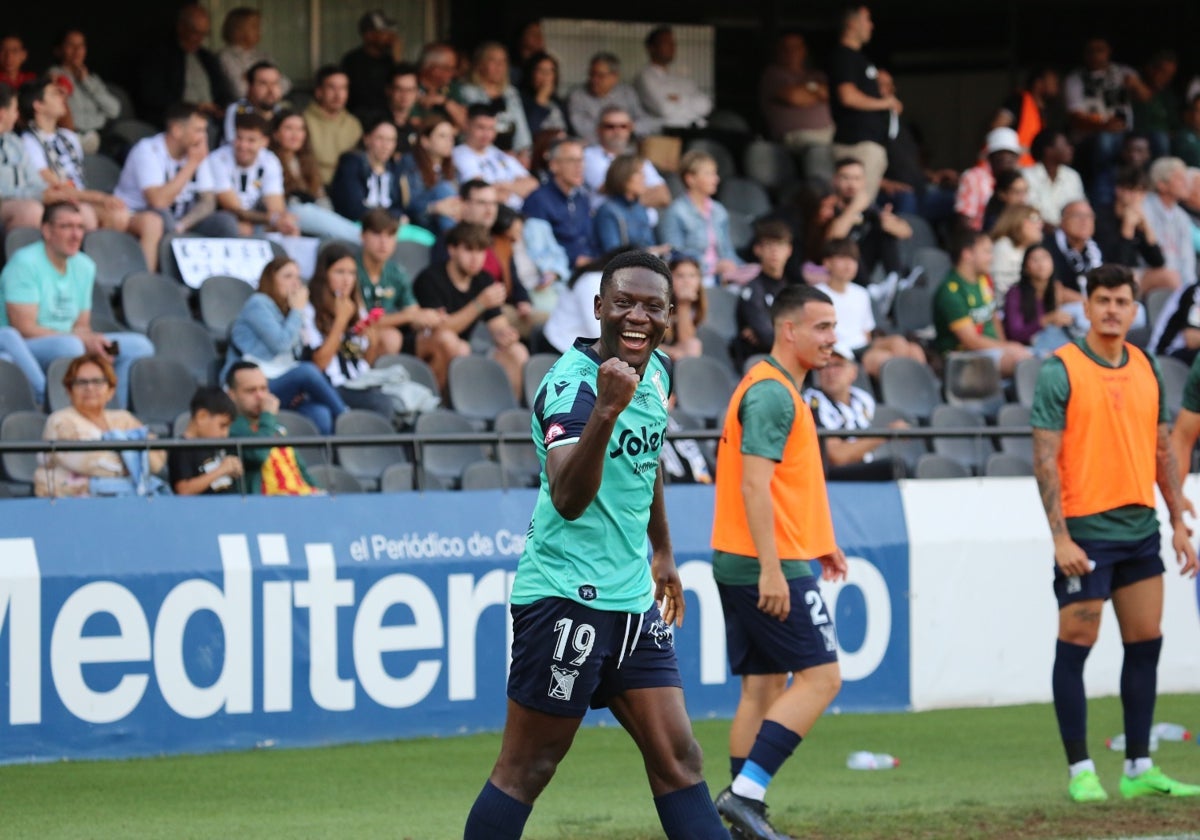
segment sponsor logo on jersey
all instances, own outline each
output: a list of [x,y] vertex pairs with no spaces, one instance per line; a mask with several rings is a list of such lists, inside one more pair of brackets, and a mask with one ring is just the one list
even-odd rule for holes
[[595,600],[597,596],[597,591],[595,586],[590,584],[586,584],[578,587],[578,594],[581,599],[588,602]]
[[609,452],[609,457],[614,459],[626,453],[635,457],[647,452],[655,452],[662,448],[663,440],[663,434],[659,432],[651,433],[646,426],[642,426],[638,432],[627,428],[622,431],[618,439],[616,448]]
[[551,442],[565,434],[565,429],[560,423],[553,423],[547,431],[544,440],[544,444],[548,446]]
[[571,701],[575,680],[579,677],[579,670],[561,668],[555,665],[551,665],[551,679],[548,691],[548,696],[553,699],[565,701]]
[[561,381],[554,383],[554,387],[556,396],[559,395],[568,387],[569,383],[566,381]]

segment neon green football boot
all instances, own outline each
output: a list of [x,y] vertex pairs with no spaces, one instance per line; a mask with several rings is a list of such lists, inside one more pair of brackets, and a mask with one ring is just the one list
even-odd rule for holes
[[1068,787],[1069,796],[1073,801],[1082,803],[1107,801],[1108,795],[1095,772],[1090,770],[1086,770],[1079,773],[1070,779]]
[[1172,779],[1165,775],[1156,765],[1135,777],[1123,776],[1120,782],[1120,793],[1125,798],[1131,798],[1156,795],[1177,797],[1200,796],[1200,785],[1187,784]]

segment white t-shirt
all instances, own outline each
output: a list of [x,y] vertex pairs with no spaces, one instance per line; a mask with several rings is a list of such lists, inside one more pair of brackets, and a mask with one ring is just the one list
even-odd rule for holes
[[[519,178],[528,177],[530,173],[513,157],[503,152],[494,146],[489,146],[482,152],[477,152],[465,144],[459,144],[453,149],[452,157],[455,168],[459,175],[459,183],[465,183],[474,178],[479,178],[490,184],[510,183]],[[510,194],[506,204],[516,210],[520,210],[524,200],[516,194]]]
[[216,193],[220,193],[232,190],[237,195],[239,204],[243,210],[263,209],[263,196],[284,196],[282,165],[275,154],[266,149],[260,150],[254,162],[249,167],[241,167],[236,162],[232,145],[225,145],[210,153],[206,160],[211,172]]
[[86,189],[83,174],[83,149],[77,133],[60,127],[55,132],[47,134],[36,129],[27,130],[21,137],[26,156],[32,166],[40,172],[48,168],[62,181],[71,183],[78,189]]
[[[371,367],[362,356],[356,360],[345,359],[342,354],[336,352],[323,371],[334,387],[339,387],[356,378]],[[305,346],[315,350],[321,347],[325,339],[317,328],[315,321],[315,308],[310,302],[304,309],[301,339]],[[359,349],[360,353],[365,353],[369,344],[366,336],[358,335],[347,340]],[[367,313],[360,310],[360,319],[365,317]]]
[[837,319],[836,333],[838,342],[856,350],[868,344],[870,340],[870,334],[876,327],[870,296],[866,289],[854,283],[850,283],[843,292],[834,291],[828,284],[823,283],[815,287],[830,297],[834,305]]
[[[160,187],[174,178],[186,163],[186,156],[176,159],[171,157],[166,145],[165,134],[160,134],[140,140],[131,150],[124,164],[114,195],[122,200],[132,212],[146,210],[149,206],[144,191],[149,188]],[[190,182],[184,186],[169,209],[174,219],[180,219],[189,211],[201,193],[214,192],[214,182],[207,158],[197,168]]]
[[560,352],[564,353],[572,347],[578,337],[599,337],[600,325],[594,314],[594,301],[600,286],[602,272],[589,272],[578,277],[573,288],[567,288],[565,283],[561,286],[555,306],[544,326],[544,338]]

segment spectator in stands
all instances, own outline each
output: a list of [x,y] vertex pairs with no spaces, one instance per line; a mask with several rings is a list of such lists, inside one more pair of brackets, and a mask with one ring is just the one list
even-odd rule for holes
[[403,43],[394,21],[380,9],[365,12],[359,19],[358,30],[362,41],[361,45],[343,56],[340,64],[349,78],[350,86],[348,108],[364,122],[376,114],[387,110],[387,98],[386,91],[395,65],[401,61],[403,56]]
[[[206,162],[208,154],[207,119],[196,107],[185,103],[171,106],[167,112],[164,132],[137,142],[128,155],[114,193],[135,216],[130,229],[140,236],[145,251],[149,238],[151,214],[142,211],[152,211],[162,220],[163,230],[179,234],[192,233],[214,237],[234,237],[238,236],[237,221],[231,214],[216,208],[215,186],[210,166]],[[156,250],[154,257],[146,253],[148,265],[153,269],[157,262]],[[145,221],[145,228],[134,229],[140,219]]]
[[1166,266],[1164,254],[1146,217],[1146,199],[1150,191],[1150,180],[1148,175],[1139,169],[1127,167],[1120,171],[1116,183],[1114,208],[1097,215],[1095,237],[1105,262],[1123,265],[1133,269],[1138,280],[1139,293],[1143,296],[1155,288],[1179,289],[1181,282],[1179,272]]
[[716,161],[706,153],[694,150],[684,154],[680,162],[680,173],[685,189],[685,193],[672,202],[663,216],[659,232],[662,242],[671,246],[677,251],[699,260],[707,286],[720,282],[731,282],[742,261],[735,252],[730,238],[729,215],[724,206],[714,198],[719,184]]
[[626,154],[617,157],[608,168],[603,190],[607,199],[594,214],[594,234],[598,250],[602,252],[629,245],[663,255],[670,246],[659,246],[646,208],[640,201],[646,190],[644,167],[645,159],[635,154]]
[[277,66],[267,61],[261,61],[254,64],[246,71],[247,94],[230,104],[225,113],[223,132],[225,144],[232,143],[236,129],[235,120],[239,114],[255,113],[261,115],[267,124],[284,108],[281,102],[283,94],[282,81],[283,77]]
[[519,92],[509,81],[509,68],[507,50],[497,41],[485,41],[475,50],[470,82],[462,87],[462,95],[467,104],[484,104],[490,106],[496,121],[496,135],[493,142],[497,148],[514,154],[528,164],[532,139]]
[[866,174],[865,189],[870,203],[874,201],[887,166],[886,147],[893,115],[898,115],[904,108],[895,95],[884,96],[879,87],[879,69],[862,54],[862,47],[871,40],[874,26],[869,9],[865,4],[854,3],[848,6],[842,17],[840,43],[834,48],[830,61],[831,112],[836,126],[833,150],[835,158],[852,157],[862,162]]
[[341,243],[330,243],[319,253],[314,274],[309,284],[310,300],[303,312],[303,332],[304,354],[320,369],[346,405],[351,408],[374,411],[390,421],[395,414],[392,399],[377,386],[356,388],[356,383],[381,355],[399,353],[403,341],[397,326],[381,324],[382,311],[367,311],[358,281],[358,268],[353,252]]
[[[461,208],[461,221],[479,225],[488,231],[492,230],[497,220],[500,205],[495,187],[481,179],[475,178],[463,182],[459,189]],[[496,279],[500,278],[502,270],[495,252],[489,247],[486,252],[483,270]],[[449,257],[446,245],[446,238],[443,233],[435,244],[431,257],[431,263],[437,264],[445,262]]]
[[395,66],[388,87],[388,112],[398,131],[398,155],[408,155],[415,146],[418,133],[423,123],[415,114],[419,95],[419,85],[416,65],[409,62],[401,62]]
[[540,131],[567,130],[566,105],[558,95],[559,77],[559,62],[552,54],[541,51],[528,56],[521,74],[520,93],[526,121],[532,137],[536,138]]
[[827,148],[831,146],[835,130],[829,104],[830,93],[827,77],[823,72],[809,66],[807,42],[800,33],[791,32],[780,35],[776,43],[775,62],[766,68],[760,81],[759,90],[760,107],[765,119],[769,136],[795,150],[800,151],[812,147]]
[[1029,189],[1029,183],[1022,172],[1014,169],[1000,173],[995,180],[995,189],[985,208],[982,230],[990,234],[1005,211],[1013,207],[1027,204]]
[[620,60],[611,52],[601,52],[594,55],[589,62],[588,82],[584,85],[576,88],[567,96],[568,119],[575,131],[588,143],[598,142],[596,130],[601,112],[610,106],[618,106],[632,119],[635,132],[640,136],[655,134],[661,126],[661,122],[644,111],[636,91],[629,85],[620,81]]
[[[235,438],[244,437],[272,438],[286,436],[286,430],[277,421],[280,399],[270,390],[267,378],[258,365],[247,361],[238,361],[231,366],[225,376],[226,391],[238,409],[239,415],[230,427],[230,436]],[[253,495],[319,495],[321,491],[316,489],[303,461],[291,446],[278,447],[248,447],[241,450],[246,493]]]
[[340,156],[357,146],[363,134],[361,121],[346,109],[349,92],[349,78],[343,69],[328,64],[317,71],[314,81],[314,101],[307,106],[303,113],[307,128],[310,146],[318,165],[322,184],[330,185]]
[[463,142],[454,148],[452,155],[455,166],[462,181],[479,178],[495,186],[501,202],[519,211],[526,197],[538,187],[538,183],[517,159],[496,147],[493,142],[496,135],[496,119],[492,107],[486,104],[474,104],[469,107],[467,127]]
[[[829,362],[817,372],[817,387],[806,388],[802,395],[812,408],[813,417],[820,428],[839,431],[868,429],[872,424],[876,408],[874,396],[870,392],[855,385],[858,375],[858,365],[854,353],[842,342],[835,345]],[[881,437],[830,437],[821,439],[828,465],[827,480],[873,480],[888,481],[905,476],[903,462],[888,457],[876,458],[876,452],[888,439]],[[898,419],[888,424],[888,428],[899,429],[908,428],[908,422]]]
[[941,353],[956,351],[976,351],[992,356],[1003,376],[1010,376],[1019,362],[1031,356],[1029,348],[1016,342],[1006,340],[993,287],[987,272],[991,264],[992,244],[988,236],[979,231],[963,230],[956,237],[949,252],[956,263],[935,292],[933,307],[934,325],[936,330],[935,349]]
[[139,76],[138,97],[141,117],[152,123],[159,123],[166,118],[168,110],[179,103],[191,103],[202,115],[220,119],[226,106],[234,97],[216,56],[203,46],[211,31],[211,21],[208,13],[200,4],[190,3],[180,7],[176,21],[176,38],[168,39],[147,51]]
[[1171,146],[1171,153],[1180,158],[1190,167],[1200,167],[1200,94],[1191,98],[1182,115],[1182,125],[1173,136]]
[[[555,241],[549,223],[541,219],[531,219],[505,206],[501,206],[491,230],[491,252],[495,255],[500,268],[499,280],[507,290],[506,302],[503,310],[510,323],[519,333],[523,341],[529,341],[538,327],[544,323],[553,307],[557,292],[553,288],[555,281],[567,273],[565,252]],[[561,254],[561,260],[556,260],[553,269],[543,268],[544,260],[537,249],[544,244],[535,240],[549,238]],[[530,237],[525,236],[528,228]]]
[[154,354],[153,344],[143,335],[131,332],[95,333],[91,326],[92,297],[96,271],[94,260],[80,252],[84,234],[83,219],[77,207],[64,201],[46,205],[41,228],[42,239],[18,250],[11,255],[0,277],[0,300],[4,305],[0,314],[0,326],[11,325],[24,337],[29,350],[44,370],[57,358],[78,356],[87,353],[106,357],[116,365],[118,407],[128,405],[128,371],[135,360]]
[[1064,98],[1076,146],[1083,160],[1089,195],[1094,204],[1105,205],[1113,201],[1113,169],[1124,133],[1134,127],[1132,105],[1134,99],[1145,101],[1152,94],[1132,68],[1112,62],[1109,42],[1103,37],[1092,37],[1087,40],[1084,51],[1084,66],[1071,72],[1064,81]]
[[13,89],[0,81],[0,226],[7,230],[17,227],[37,227],[41,221],[44,201],[53,202],[66,194],[66,187],[49,188],[41,176],[39,170],[27,157],[23,142],[13,130],[19,116],[17,96]]
[[511,56],[510,77],[512,83],[520,88],[528,79],[528,70],[530,59],[537,54],[546,52],[546,43],[540,20],[533,19],[525,22],[519,29],[513,47]]
[[[209,495],[233,493],[242,488],[243,466],[241,458],[234,454],[232,447],[214,446],[207,448],[171,449],[167,455],[167,468],[170,485],[176,495]],[[202,386],[195,392],[189,405],[190,415],[186,429],[176,434],[179,438],[216,440],[229,437],[230,427],[238,415],[237,407],[227,393],[219,388]]]
[[1182,103],[1172,84],[1178,68],[1178,58],[1173,50],[1161,49],[1151,55],[1146,63],[1142,76],[1146,98],[1135,94],[1132,105],[1134,125],[1139,133],[1147,138],[1152,159],[1165,156],[1170,152],[1170,136],[1179,126]]
[[1058,72],[1048,65],[1042,65],[1031,71],[1022,90],[1005,101],[992,119],[991,128],[1011,128],[1017,133],[1018,143],[1024,150],[1017,164],[1024,169],[1034,166],[1036,158],[1032,151],[1035,138],[1050,127],[1049,105],[1060,97],[1060,78]]
[[358,237],[359,229],[355,223],[334,211],[321,179],[320,170],[309,144],[307,125],[302,115],[294,111],[284,110],[277,114],[272,126],[269,150],[278,158],[283,174],[283,188],[289,214],[294,216],[301,233],[306,235],[352,241]]
[[15,91],[20,89],[24,84],[34,81],[37,77],[34,72],[22,68],[28,56],[22,39],[16,35],[7,35],[0,39],[0,82],[8,85]]
[[925,363],[925,354],[920,345],[909,341],[903,336],[878,334],[871,298],[867,290],[855,282],[859,269],[860,252],[856,243],[848,238],[826,242],[823,252],[826,281],[816,286],[831,298],[837,314],[837,341],[853,351],[856,361],[860,361],[869,376],[878,377],[883,364],[891,358],[902,357]]
[[78,28],[66,28],[54,51],[59,63],[48,70],[47,75],[56,80],[66,78],[70,83],[70,92],[67,98],[67,103],[74,127],[79,136],[84,153],[95,154],[100,149],[100,134],[108,122],[121,116],[121,103],[100,78],[86,65],[87,45],[85,34]]
[[[636,145],[632,143],[633,121],[629,113],[618,106],[610,106],[603,109],[594,127],[598,140],[584,149],[584,181],[590,192],[593,207],[598,209],[606,199],[602,189],[609,166],[618,155],[637,153]],[[643,160],[643,168],[646,190],[642,197],[642,202],[649,210],[648,214],[652,225],[658,223],[658,211],[668,206],[672,199],[669,188],[661,175],[649,160]]]
[[[69,452],[53,451],[39,456],[39,465],[34,473],[34,492],[37,497],[71,497],[145,495],[169,492],[155,474],[163,468],[166,458],[163,450],[115,450]],[[54,412],[47,419],[42,439],[49,441],[145,440],[153,436],[135,416],[122,409],[110,409],[106,407],[117,389],[117,377],[108,355],[102,352],[89,352],[72,359],[62,379],[72,405]]]
[[565,139],[552,146],[549,152],[550,180],[528,195],[524,203],[524,212],[527,217],[544,219],[549,223],[559,244],[563,246],[572,265],[579,265],[591,261],[598,252],[594,235],[589,198],[583,187],[583,144],[575,139]]
[[1074,326],[1074,316],[1059,307],[1060,285],[1054,275],[1054,260],[1047,246],[1041,243],[1030,246],[1024,253],[1017,282],[1011,285],[1004,297],[1004,325],[1006,338],[1032,347],[1037,356],[1046,356],[1071,339],[1067,330]]
[[1086,291],[1086,273],[1103,264],[1104,260],[1099,246],[1094,238],[1096,214],[1086,200],[1072,202],[1063,208],[1060,227],[1045,238],[1055,264],[1055,275],[1062,285],[1061,301],[1068,303],[1081,303]]
[[1061,222],[1061,209],[1071,202],[1085,197],[1082,180],[1078,172],[1071,167],[1074,155],[1074,148],[1062,131],[1045,130],[1035,136],[1030,147],[1030,153],[1035,162],[1032,166],[1024,168],[1022,172],[1029,185],[1028,203],[1036,207],[1046,223],[1056,227]]
[[1165,258],[1165,266],[1178,274],[1178,286],[1189,286],[1197,281],[1197,259],[1193,225],[1187,211],[1179,204],[1190,194],[1186,167],[1181,159],[1163,156],[1151,164],[1149,176],[1153,192],[1146,196],[1143,203],[1145,226],[1159,245]]
[[395,158],[398,133],[395,126],[382,114],[366,124],[361,150],[348,151],[342,155],[329,188],[329,193],[335,210],[346,219],[357,220],[369,209],[381,206],[397,219],[403,215],[404,205],[401,185],[403,176],[400,164]]
[[690,357],[700,357],[703,353],[703,346],[696,330],[705,321],[708,306],[707,293],[703,286],[700,267],[697,261],[689,257],[677,257],[668,264],[672,275],[672,296],[673,310],[669,327],[659,348],[673,360]]
[[426,117],[437,114],[450,119],[458,131],[464,131],[467,125],[467,108],[463,97],[461,84],[455,77],[457,65],[457,54],[453,48],[444,43],[435,43],[424,46],[419,63],[419,78],[420,94],[413,118],[423,121]]
[[[522,390],[522,371],[529,353],[501,309],[507,295],[505,286],[483,270],[484,261],[490,242],[488,231],[480,226],[465,222],[452,229],[445,238],[449,257],[446,262],[428,266],[414,281],[414,294],[421,307],[444,310],[448,316],[441,326],[458,335],[459,342],[452,356],[466,355],[470,352],[469,335],[479,321],[484,323],[495,345],[490,354],[505,370],[514,394],[519,400]],[[444,392],[446,371],[435,370],[439,386]]]
[[634,87],[646,112],[651,116],[659,119],[664,127],[678,129],[693,127],[703,128],[713,107],[712,97],[701,91],[687,69],[676,66],[672,71],[677,49],[675,36],[670,26],[661,25],[654,28],[647,34],[644,43],[650,61],[635,78]]
[[737,333],[730,344],[730,352],[738,369],[753,355],[770,352],[774,342],[774,327],[770,312],[775,297],[789,283],[784,271],[792,252],[792,231],[783,221],[768,219],[755,224],[753,252],[760,265],[760,273],[741,288],[736,308]]
[[300,361],[305,308],[309,302],[309,290],[302,282],[298,265],[288,257],[278,257],[264,267],[256,293],[250,296],[232,325],[226,364],[226,372],[239,360],[254,362],[268,378],[270,389],[286,407],[293,408],[310,419],[322,434],[331,434],[337,417],[347,409],[346,404],[317,367],[311,361]]
[[834,216],[829,222],[824,232],[825,242],[841,239],[849,239],[857,244],[859,252],[857,259],[858,273],[855,282],[864,287],[869,284],[877,266],[882,265],[885,272],[900,272],[905,269],[901,261],[898,242],[912,237],[913,232],[910,224],[894,213],[889,204],[880,209],[872,205],[866,189],[865,170],[861,162],[852,158],[843,158],[835,163],[833,187],[836,198]]
[[[937,170],[927,169],[923,162],[923,151],[916,133],[906,117],[899,115],[894,133],[890,133],[887,144],[888,165],[876,201],[877,205],[891,204],[897,215],[918,214],[935,226],[952,220],[955,196],[959,175],[957,171],[948,168]],[[880,74],[880,89],[884,96],[895,95],[894,82],[889,74]]]
[[1037,209],[1027,204],[1017,204],[1004,209],[989,235],[993,241],[993,247],[990,274],[997,298],[1003,298],[1020,277],[1025,252],[1030,247],[1043,241],[1044,229],[1042,217]]
[[955,211],[964,227],[975,232],[983,230],[985,208],[995,189],[996,178],[1003,172],[1015,170],[1022,150],[1015,131],[1010,128],[993,129],[987,134],[985,150],[986,159],[963,173],[960,179],[955,205]]
[[235,135],[232,143],[220,147],[208,156],[218,206],[237,218],[239,236],[250,236],[265,231],[278,232],[288,236],[298,235],[301,231],[296,217],[287,210],[282,166],[277,157],[267,149],[269,126],[263,115],[257,112],[239,113],[235,119]]
[[[235,97],[244,97],[248,95],[248,72],[254,65],[265,62],[274,65],[272,58],[259,48],[261,37],[261,14],[257,9],[241,6],[228,11],[222,24],[221,36],[225,46],[216,54],[225,78]],[[286,96],[291,89],[291,81],[281,73],[280,78],[280,97]]]
[[458,194],[458,176],[452,156],[455,143],[455,131],[453,123],[445,116],[433,115],[424,121],[410,154],[402,159],[400,168],[408,200],[407,213],[413,222],[437,234],[444,234],[461,219],[462,201]]

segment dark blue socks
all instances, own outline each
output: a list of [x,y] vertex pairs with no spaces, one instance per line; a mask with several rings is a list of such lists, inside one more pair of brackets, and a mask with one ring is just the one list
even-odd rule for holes
[[701,782],[696,785],[656,797],[654,801],[662,827],[669,840],[729,840],[729,833],[725,828],[712,800],[706,783]]
[[1125,653],[1120,682],[1120,693],[1123,706],[1126,743],[1126,759],[1149,758],[1149,743],[1157,690],[1157,669],[1162,643],[1162,637],[1152,640],[1124,644]]
[[488,781],[479,794],[468,816],[464,832],[464,840],[519,840],[533,806],[521,802],[505,793]]
[[802,740],[802,736],[771,720],[764,720],[749,755],[734,782],[732,791],[741,796],[761,801],[765,798],[765,791],[771,780]]
[[1085,662],[1090,652],[1090,647],[1058,640],[1052,675],[1052,687],[1055,710],[1068,764],[1072,765],[1089,757],[1086,740],[1087,712],[1083,675]]
[[731,780],[736,778],[741,771],[746,761],[746,757],[735,757],[731,756],[729,760],[730,762],[730,768]]

